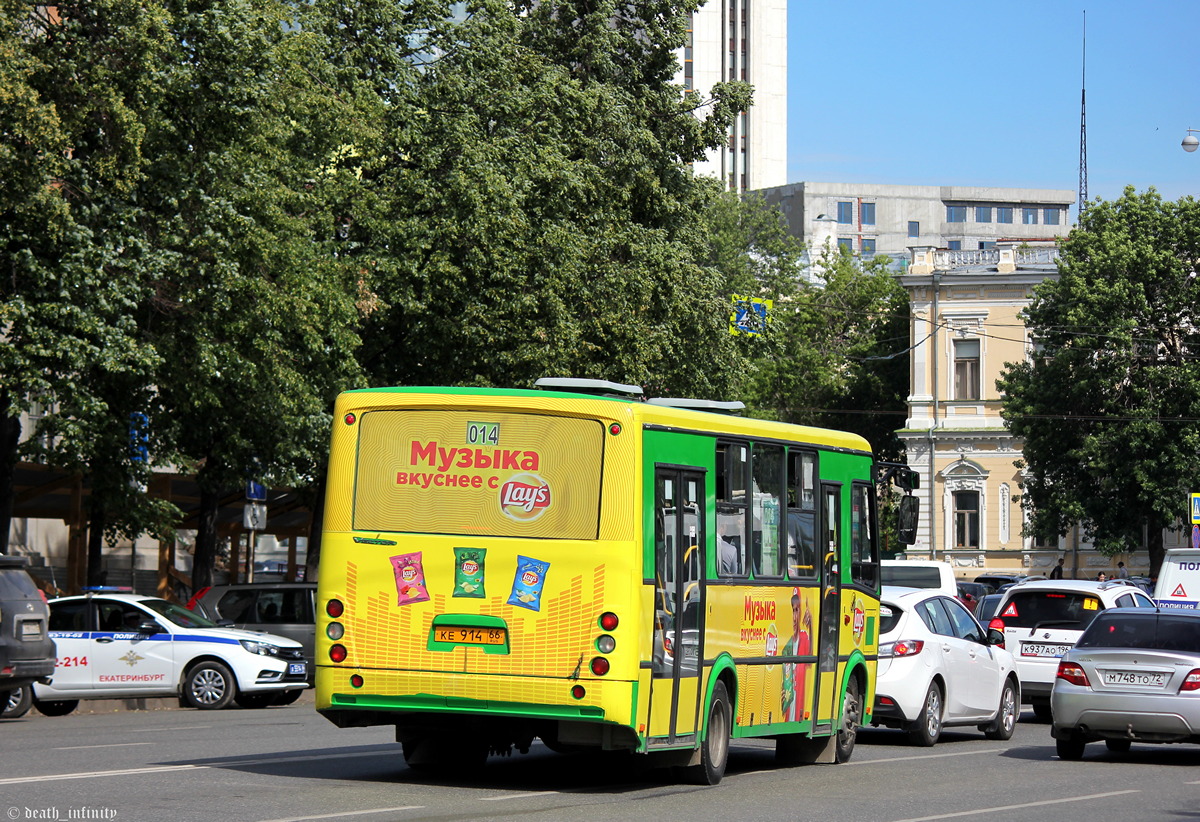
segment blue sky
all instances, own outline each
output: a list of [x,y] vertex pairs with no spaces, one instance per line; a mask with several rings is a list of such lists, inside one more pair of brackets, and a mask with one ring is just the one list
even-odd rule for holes
[[1092,0],[1082,3],[1053,0],[927,0],[920,2],[827,0],[789,4],[789,112],[788,181],[1019,187],[1078,190],[1084,21],[1085,10],[1088,198],[1116,199],[1128,184],[1141,191],[1154,186],[1166,199],[1200,195],[1200,151],[1188,154],[1179,146],[1189,127],[1200,129],[1200,3],[1195,0]]

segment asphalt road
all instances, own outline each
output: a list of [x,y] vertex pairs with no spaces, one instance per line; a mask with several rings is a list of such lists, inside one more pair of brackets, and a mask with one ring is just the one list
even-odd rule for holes
[[433,780],[405,767],[390,728],[337,730],[313,711],[311,694],[289,707],[205,712],[177,708],[131,712],[113,702],[92,703],[90,711],[57,718],[36,715],[0,722],[0,822],[6,819],[101,819],[119,822],[269,822],[427,820],[690,820],[871,820],[912,822],[961,818],[1095,822],[1200,819],[1200,746],[1135,746],[1128,755],[1109,754],[1102,744],[1091,745],[1082,762],[1058,761],[1047,725],[1035,722],[1027,710],[1011,742],[992,742],[975,732],[947,732],[935,748],[911,748],[897,731],[864,730],[849,764],[776,768],[771,743],[734,741],[726,779],[714,789],[678,784],[669,770],[648,770],[626,756],[558,756],[536,744],[529,754],[491,758],[483,772]]

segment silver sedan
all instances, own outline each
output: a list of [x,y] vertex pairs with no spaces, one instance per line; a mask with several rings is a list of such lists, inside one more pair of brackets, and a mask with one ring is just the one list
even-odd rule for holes
[[1051,695],[1052,733],[1061,759],[1080,759],[1088,742],[1103,740],[1110,751],[1126,752],[1133,743],[1200,743],[1200,611],[1154,611],[1132,608],[1112,608],[1100,613],[1060,662]]

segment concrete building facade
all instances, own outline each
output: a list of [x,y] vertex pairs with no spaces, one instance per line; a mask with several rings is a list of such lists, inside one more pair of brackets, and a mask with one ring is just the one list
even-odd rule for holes
[[696,114],[704,117],[714,84],[738,79],[754,85],[754,104],[749,111],[739,114],[725,144],[694,165],[694,173],[719,178],[730,191],[740,192],[782,185],[786,180],[788,88],[787,75],[787,0],[764,0],[752,4],[742,0],[723,0],[704,4],[693,15],[688,44],[678,56],[680,68],[675,81],[694,94],[700,106]]
[[959,251],[991,250],[1004,240],[1030,241],[1051,240],[1069,233],[1069,208],[1075,201],[1075,192],[1068,190],[800,182],[761,190],[767,202],[779,206],[793,235],[802,239],[816,251],[828,241],[831,246],[843,246],[861,256],[889,255],[902,267],[907,263],[910,247],[922,246]]

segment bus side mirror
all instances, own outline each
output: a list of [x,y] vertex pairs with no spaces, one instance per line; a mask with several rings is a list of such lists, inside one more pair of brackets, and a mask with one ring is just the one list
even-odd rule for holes
[[910,545],[916,541],[916,537],[920,506],[920,502],[917,497],[910,495],[904,495],[899,501],[897,530],[899,543]]

